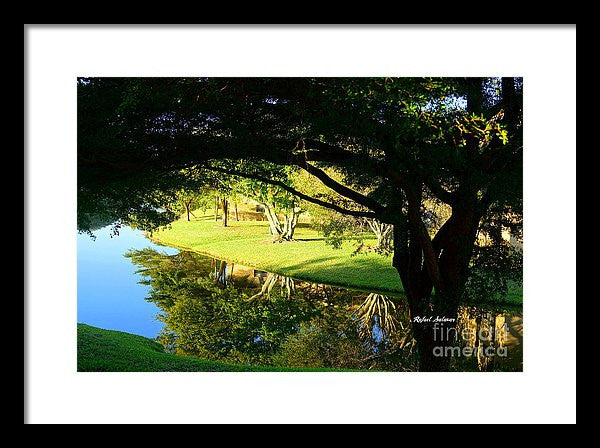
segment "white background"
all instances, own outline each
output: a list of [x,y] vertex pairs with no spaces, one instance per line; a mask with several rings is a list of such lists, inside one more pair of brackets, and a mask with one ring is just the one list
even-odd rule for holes
[[[575,421],[575,121],[576,27],[216,27],[57,27],[26,26],[26,219],[26,422],[39,423],[543,423]],[[525,264],[524,273],[525,371],[521,373],[92,373],[76,373],[76,76],[185,76],[523,76],[525,97]]]

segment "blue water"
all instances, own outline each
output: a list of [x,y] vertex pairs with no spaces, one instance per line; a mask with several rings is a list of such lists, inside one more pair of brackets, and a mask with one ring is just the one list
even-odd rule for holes
[[158,334],[163,325],[156,317],[159,311],[155,305],[144,300],[150,287],[138,284],[142,277],[135,273],[136,268],[124,254],[131,249],[143,249],[149,247],[170,255],[177,253],[177,249],[156,245],[143,236],[143,232],[126,227],[121,228],[119,235],[110,237],[110,226],[94,232],[95,240],[84,234],[78,234],[77,261],[78,278],[77,293],[77,321],[105,329],[119,330],[152,338]]

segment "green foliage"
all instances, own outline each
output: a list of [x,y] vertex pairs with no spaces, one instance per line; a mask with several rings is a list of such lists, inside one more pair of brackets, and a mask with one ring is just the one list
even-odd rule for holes
[[[328,149],[315,163],[322,169],[335,168],[337,180],[375,199],[384,207],[401,201],[399,189],[381,169],[381,164],[393,167],[397,173],[409,173],[421,182],[454,190],[466,177],[482,184],[481,190],[492,196],[510,191],[519,194],[519,185],[505,180],[519,177],[520,134],[509,128],[498,109],[503,87],[498,78],[387,78],[86,78],[78,82],[78,144],[80,195],[101,194],[111,182],[129,182],[139,178],[149,191],[155,190],[159,172],[206,168],[212,166],[241,169],[270,178],[288,179],[296,168],[290,161],[312,149],[298,144],[307,140],[320,141],[342,149],[353,156],[340,159]],[[266,200],[290,201],[289,195],[257,183],[245,185],[237,179],[213,175],[214,189],[233,190],[238,186]],[[474,153],[494,146],[496,141],[507,148],[502,156],[507,160],[516,155],[515,163],[494,165],[493,173],[482,171],[474,160]],[[141,194],[125,196],[126,205],[115,210],[115,218],[123,220],[149,198]],[[148,227],[151,215],[143,223]],[[521,98],[517,91],[516,102]]]
[[[344,241],[348,239],[350,234],[360,234],[364,231],[362,227],[359,232],[353,232],[353,228],[358,227],[356,220],[337,214],[331,214],[327,219],[322,219],[313,218],[312,223],[314,228],[322,233],[325,238],[325,243],[336,249],[340,249]],[[358,243],[362,242],[361,238]]]
[[470,273],[465,290],[463,301],[475,304],[504,302],[511,291],[518,291],[522,288],[523,280],[523,254],[521,250],[512,248],[506,242],[498,246],[476,246],[472,259]]
[[265,365],[270,364],[271,358],[287,335],[296,331],[300,322],[311,318],[318,310],[298,296],[295,300],[289,300],[275,292],[271,294],[267,302],[250,302],[248,293],[233,287],[225,287],[206,276],[208,258],[184,252],[170,257],[149,249],[126,254],[141,268],[138,272],[145,276],[143,283],[152,286],[148,300],[158,305],[163,311],[162,319],[166,325],[160,340],[168,347],[175,347],[175,353],[240,364]]
[[491,207],[486,217],[480,224],[480,241],[474,247],[470,265],[470,273],[465,290],[465,301],[472,303],[491,303],[503,301],[509,295],[522,293],[523,277],[523,258],[522,237],[523,225],[520,200],[515,203],[508,200],[503,204],[498,203]]
[[210,258],[187,252],[169,256],[150,249],[143,249],[126,254],[139,268],[138,272],[144,276],[142,283],[151,286],[147,300],[156,304],[162,311],[161,319],[166,324],[158,339],[169,353],[238,365],[277,366],[284,368],[319,368],[385,370],[415,370],[417,361],[407,304],[404,299],[297,282],[293,288],[270,288],[268,293],[256,296],[256,285],[242,277],[214,277],[215,268],[224,264],[212,262]]
[[341,331],[331,326],[331,321],[320,318],[316,318],[309,322],[302,324],[298,332],[290,337],[283,345],[281,352],[274,357],[274,364],[283,367],[313,367],[359,369],[368,369],[364,360],[372,354],[364,340],[360,338],[355,328],[349,327]]
[[169,256],[150,249],[144,249],[126,254],[141,269],[137,271],[145,277],[142,283],[151,286],[148,299],[162,310],[161,320],[166,324],[159,337],[161,344],[171,353],[227,363],[260,366],[277,365],[281,367],[299,368],[377,369],[380,358],[395,346],[396,325],[382,327],[383,333],[377,333],[378,324],[373,325],[372,319],[384,321],[403,319],[406,326],[407,316],[399,314],[395,305],[389,306],[383,315],[378,307],[367,321],[356,316],[354,302],[364,300],[362,294],[348,290],[326,290],[303,286],[285,291],[276,287],[270,290],[269,294],[256,300],[251,299],[254,289],[229,283],[225,285],[210,275],[209,258],[185,252]]
[[279,349],[281,343],[287,335],[296,331],[299,320],[307,318],[312,312],[300,306],[303,302],[284,300],[279,300],[273,294],[268,302],[249,303],[247,296],[232,288],[216,288],[209,279],[194,288],[187,288],[168,311],[164,319],[167,326],[165,332],[169,335],[175,335],[176,353],[239,364],[270,365],[272,357]]
[[287,369],[278,367],[237,365],[205,360],[192,357],[180,356],[164,352],[163,347],[158,342],[141,336],[119,331],[107,330],[79,323],[77,327],[77,372],[84,372],[199,372],[219,372],[232,371],[236,372],[253,371],[321,371],[326,369]]

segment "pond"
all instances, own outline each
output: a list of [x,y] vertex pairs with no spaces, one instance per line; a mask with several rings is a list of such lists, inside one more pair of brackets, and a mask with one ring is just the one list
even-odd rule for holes
[[[123,331],[157,339],[168,352],[237,364],[403,371],[417,371],[418,362],[406,299],[369,291],[359,291],[302,281],[203,255],[154,244],[139,231],[124,227],[112,238],[109,226],[94,232],[95,240],[84,234],[78,235],[78,322],[103,328]],[[522,312],[513,310],[462,306],[459,311],[457,326],[461,335],[453,365],[455,370],[522,371]]]
[[86,234],[77,234],[77,318],[79,322],[106,329],[118,330],[154,338],[164,325],[155,319],[159,309],[155,305],[144,300],[150,287],[138,284],[140,277],[136,272],[136,267],[124,254],[130,249],[155,248],[170,254],[177,254],[178,250],[166,247],[160,247],[145,238],[143,232],[126,227],[121,228],[119,235],[111,236],[111,226],[94,231],[95,240]]

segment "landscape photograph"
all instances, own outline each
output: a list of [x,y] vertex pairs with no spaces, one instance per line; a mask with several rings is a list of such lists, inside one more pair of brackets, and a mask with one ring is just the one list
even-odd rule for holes
[[328,376],[332,372],[478,372],[524,372],[524,356],[523,270],[524,250],[523,224],[524,138],[523,100],[528,78],[490,75],[485,77],[430,76],[326,77],[146,77],[80,76],[72,80],[77,92],[77,372],[315,372]]

